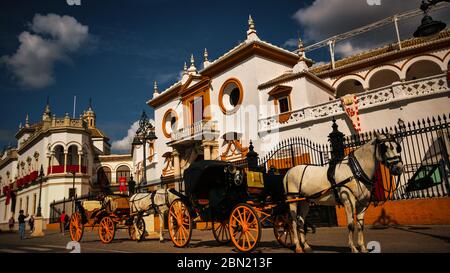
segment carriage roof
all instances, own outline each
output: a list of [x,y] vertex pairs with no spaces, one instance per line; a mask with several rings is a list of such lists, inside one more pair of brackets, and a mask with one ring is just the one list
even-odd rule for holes
[[[200,187],[204,189],[210,187],[211,183],[211,177],[217,178],[224,173],[223,168],[231,164],[229,162],[213,160],[202,160],[204,161],[193,162],[184,172],[183,178],[186,188],[186,194],[190,195],[197,192]],[[217,171],[220,169],[220,172]],[[225,183],[225,181],[222,182]]]

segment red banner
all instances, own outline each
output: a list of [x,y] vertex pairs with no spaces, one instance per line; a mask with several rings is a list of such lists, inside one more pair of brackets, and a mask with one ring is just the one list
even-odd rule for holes
[[119,189],[121,192],[125,192],[127,189],[126,181],[126,177],[120,177],[119,180],[119,185],[120,183]]

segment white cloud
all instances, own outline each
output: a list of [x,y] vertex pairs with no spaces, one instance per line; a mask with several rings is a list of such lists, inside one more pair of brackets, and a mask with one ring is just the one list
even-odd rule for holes
[[[127,152],[131,150],[131,145],[132,143],[137,130],[139,127],[139,121],[135,121],[127,131],[127,135],[123,138],[119,140],[113,141],[111,146],[113,150],[121,152],[126,151],[128,151]],[[154,125],[154,120],[150,119],[149,118],[149,122]]]
[[399,12],[418,8],[419,4],[417,1],[391,0],[387,1],[385,0],[381,1],[381,5],[368,5],[366,0],[315,0],[310,6],[298,10],[292,17],[304,27],[304,32],[305,39],[317,41],[359,27],[387,17]]
[[298,45],[298,39],[291,38],[284,42],[283,47],[294,48],[296,48]]
[[68,54],[76,51],[89,39],[88,27],[79,23],[76,19],[70,16],[62,16],[54,14],[43,15],[37,14],[33,17],[33,22],[29,24],[29,29],[33,32],[27,31],[23,31],[18,37],[20,44],[18,49],[14,55],[10,56],[3,56],[0,61],[5,64],[24,87],[34,89],[43,88],[52,84],[54,80],[53,70],[56,62],[70,60]]
[[336,45],[335,50],[335,52],[345,57],[345,56],[354,55],[367,50],[369,48],[365,48],[357,47],[353,46],[351,42],[347,41]]
[[139,127],[139,121],[135,121],[128,130],[127,133],[127,134],[123,139],[115,141],[112,142],[112,146],[111,146],[113,150],[122,151],[130,151],[131,149],[131,144],[135,135],[136,132]]

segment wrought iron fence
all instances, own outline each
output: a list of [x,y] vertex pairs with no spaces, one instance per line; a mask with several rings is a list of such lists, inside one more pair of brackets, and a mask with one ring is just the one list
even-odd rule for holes
[[[442,197],[450,195],[450,162],[449,158],[450,144],[450,136],[449,131],[450,115],[445,115],[424,119],[377,130],[378,134],[391,132],[393,137],[398,140],[402,148],[401,156],[404,166],[404,172],[398,177],[393,177],[387,168],[382,165],[376,174],[383,183],[383,188],[375,189],[377,200],[397,200],[417,198],[423,198]],[[265,171],[275,169],[278,173],[283,174],[296,165],[305,164],[322,166],[330,162],[332,156],[333,146],[329,144],[317,144],[308,139],[299,137],[294,137],[282,141],[269,153],[258,159],[259,168]],[[367,132],[360,134],[351,135],[343,138],[343,152],[345,156],[373,138],[375,132]],[[249,166],[240,160],[236,165],[244,167]],[[392,191],[389,195],[388,188],[392,186]]]

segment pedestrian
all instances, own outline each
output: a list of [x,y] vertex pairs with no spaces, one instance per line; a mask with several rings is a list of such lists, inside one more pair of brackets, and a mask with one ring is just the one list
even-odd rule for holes
[[9,225],[9,230],[12,231],[14,227],[15,221],[13,216],[10,217],[12,218],[10,218],[8,223]]
[[60,216],[60,230],[63,235],[65,234],[65,228],[66,214],[64,210],[63,210]]
[[19,229],[20,239],[23,240],[25,239],[25,230],[26,226],[25,225],[25,221],[28,216],[28,213],[25,217],[23,209],[22,211],[21,209],[19,212],[18,222],[19,224]]
[[30,227],[30,231],[33,232],[34,230],[34,217],[35,216],[31,215],[29,220],[28,222]]

